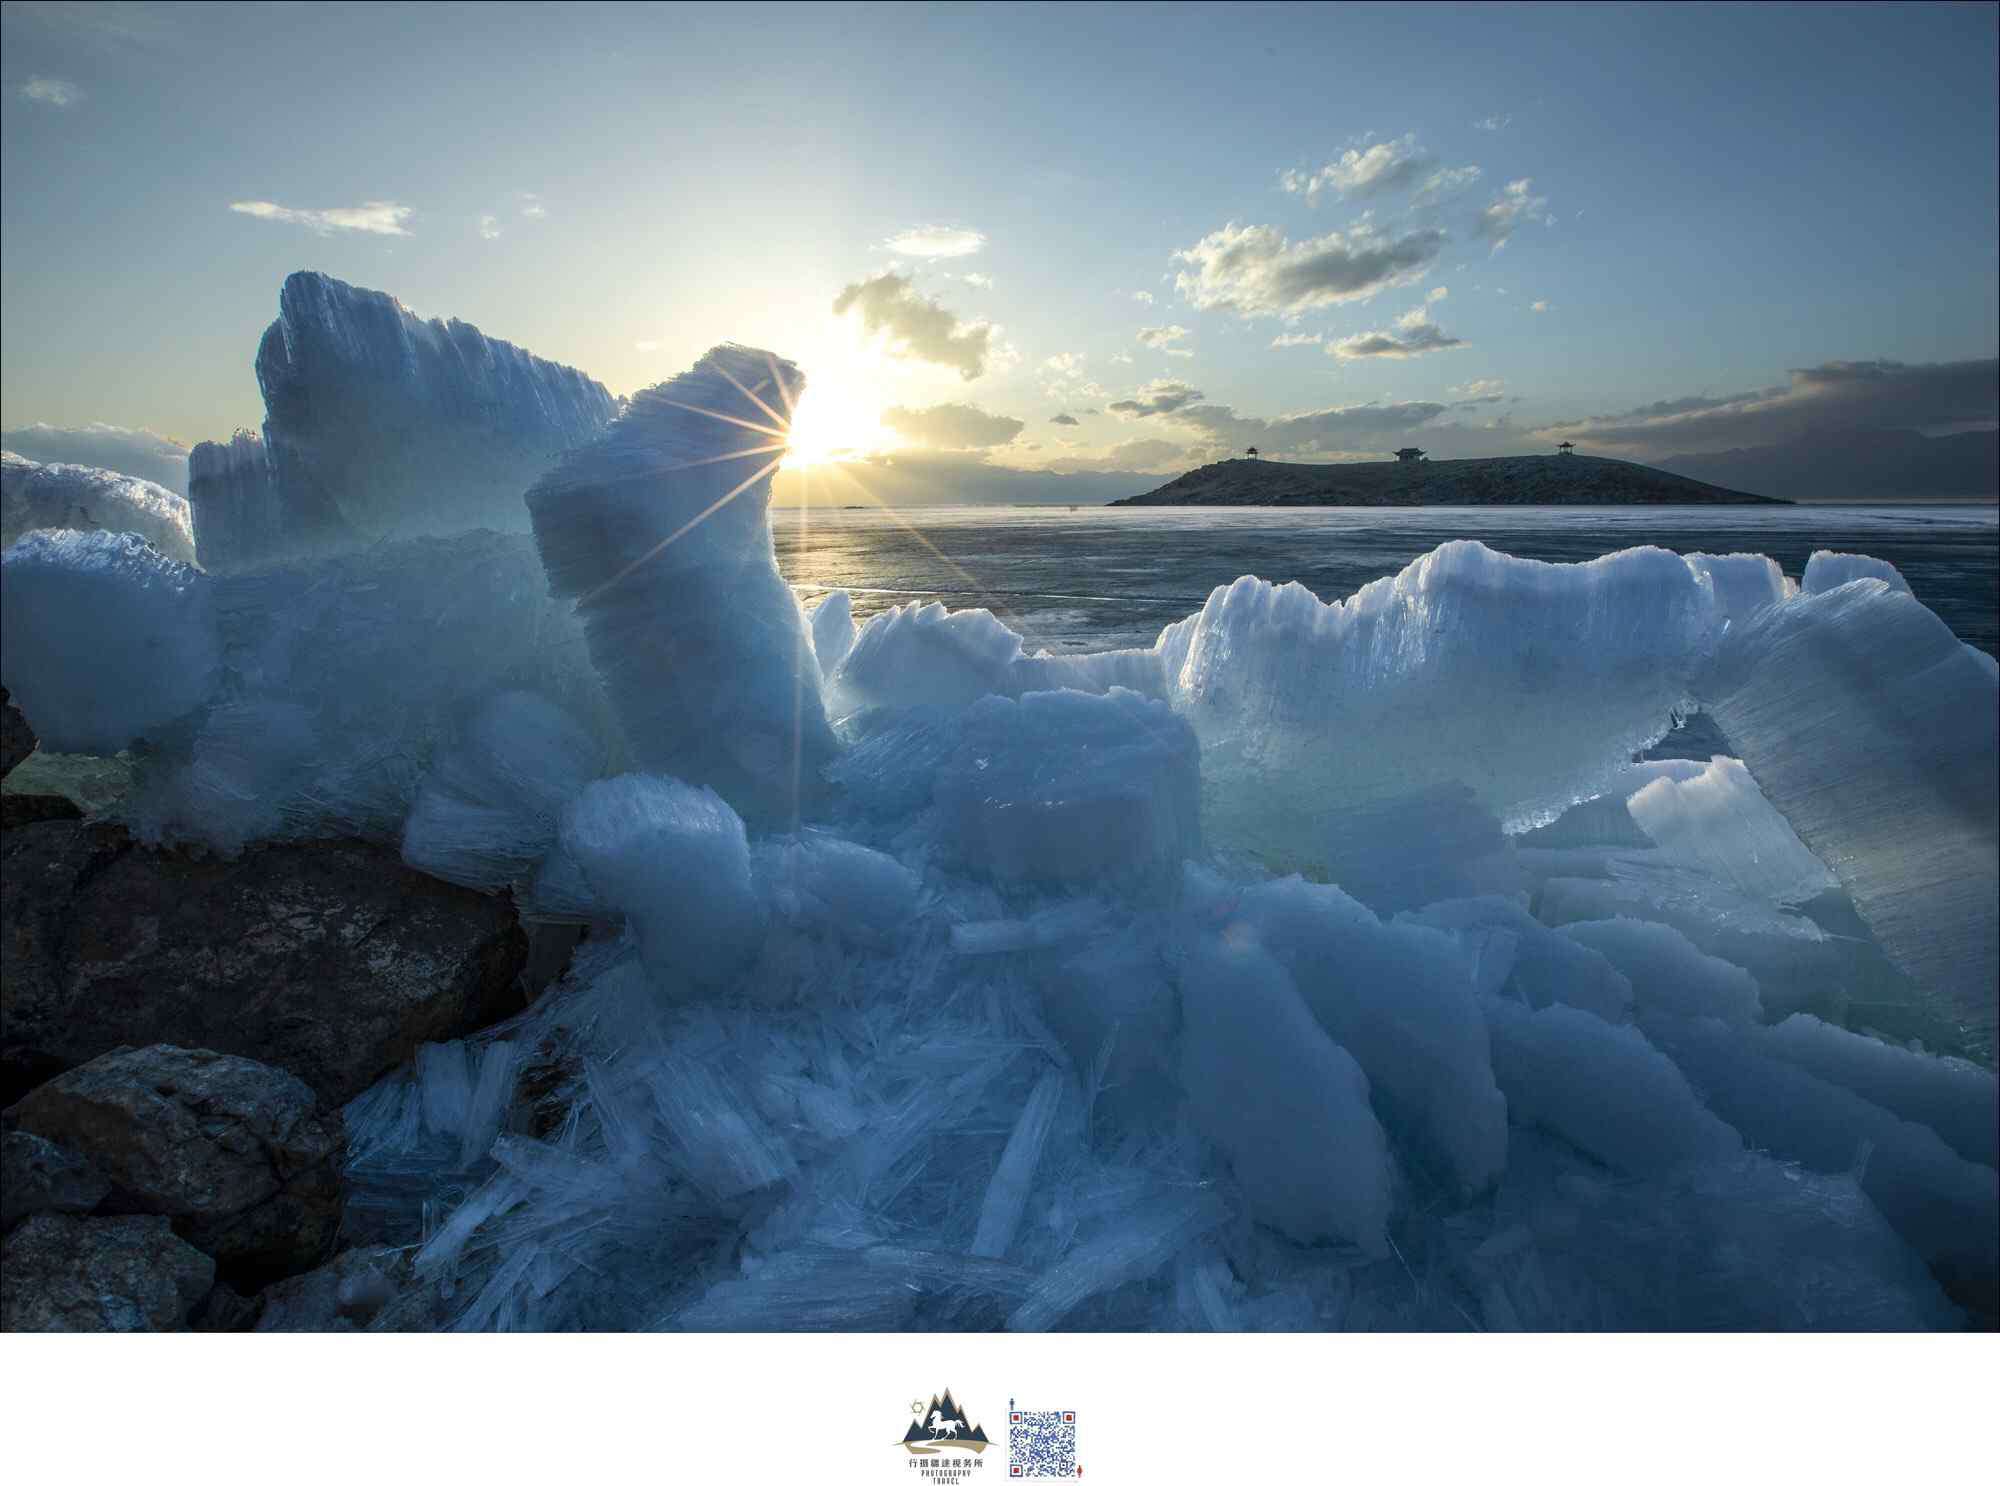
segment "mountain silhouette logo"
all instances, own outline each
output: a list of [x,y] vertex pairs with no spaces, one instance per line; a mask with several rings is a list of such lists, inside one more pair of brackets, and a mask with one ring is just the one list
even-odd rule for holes
[[940,1395],[933,1395],[927,1404],[915,1401],[911,1404],[912,1421],[899,1444],[913,1455],[937,1455],[948,1449],[966,1450],[976,1455],[984,1451],[990,1442],[982,1427],[975,1423],[956,1402],[948,1388]]

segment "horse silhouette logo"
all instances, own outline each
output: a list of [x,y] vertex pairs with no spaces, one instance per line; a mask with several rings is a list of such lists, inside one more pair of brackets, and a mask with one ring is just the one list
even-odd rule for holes
[[927,1404],[914,1400],[911,1406],[913,1418],[900,1444],[910,1453],[917,1455],[937,1455],[948,1449],[966,1450],[976,1455],[984,1451],[989,1442],[983,1428],[976,1424],[955,1401],[948,1387],[941,1395],[933,1395]]

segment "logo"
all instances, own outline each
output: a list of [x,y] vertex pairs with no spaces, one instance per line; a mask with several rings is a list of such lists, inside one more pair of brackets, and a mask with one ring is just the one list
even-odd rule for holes
[[910,1457],[908,1464],[924,1482],[964,1483],[985,1463],[979,1458],[990,1442],[982,1427],[971,1420],[946,1388],[942,1395],[933,1395],[928,1403],[913,1400],[909,1408],[913,1418],[900,1443]]

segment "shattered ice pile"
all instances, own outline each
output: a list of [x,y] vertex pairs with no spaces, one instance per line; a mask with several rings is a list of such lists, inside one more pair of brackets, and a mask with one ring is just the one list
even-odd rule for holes
[[194,562],[195,550],[189,504],[184,497],[149,481],[109,470],[68,463],[41,464],[10,451],[0,451],[0,548],[11,544],[30,530],[45,529],[131,533],[143,539],[164,556],[183,563]]
[[[0,677],[52,747],[140,753],[139,830],[229,848],[270,835],[360,831],[398,841],[412,865],[589,929],[564,977],[518,1016],[462,1042],[430,1046],[347,1108],[351,1237],[410,1248],[413,1275],[374,1326],[508,1329],[1947,1329],[2000,1323],[2000,1199],[1993,1058],[1995,675],[1883,573],[1797,587],[1766,558],[1632,551],[1569,567],[1453,543],[1339,604],[1246,577],[1143,650],[1035,656],[992,614],[909,605],[855,626],[845,593],[805,614],[774,566],[767,477],[801,382],[776,356],[724,346],[577,441],[531,488],[513,532],[448,499],[408,518],[469,525],[309,558],[190,568],[123,534],[41,531],[5,554]],[[367,435],[384,331],[340,352],[357,389],[335,400]],[[403,465],[361,438],[411,511],[446,430]],[[428,363],[408,400],[433,418],[462,372]],[[1662,737],[1700,756],[1634,760]],[[240,440],[246,510],[261,455]]]
[[640,392],[601,439],[575,451],[531,489],[525,499],[552,594],[573,601],[589,650],[641,766],[713,788],[751,816],[790,821],[819,786],[819,771],[834,753],[807,632],[798,605],[778,573],[768,521],[770,479],[803,379],[793,364],[745,347],[722,345],[677,379]]

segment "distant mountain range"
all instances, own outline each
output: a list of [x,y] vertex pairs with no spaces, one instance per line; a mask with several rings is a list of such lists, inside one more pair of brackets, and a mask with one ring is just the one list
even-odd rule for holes
[[1913,430],[1865,430],[1725,451],[1674,456],[1658,461],[1661,466],[1692,478],[1793,501],[1846,500],[1911,500],[1980,497],[2000,496],[2000,433],[1986,430],[1929,438]]
[[1247,458],[1221,461],[1193,470],[1151,492],[1111,503],[1117,505],[1307,506],[1748,504],[1778,503],[1765,498],[1631,462],[1579,455],[1534,455],[1412,462],[1295,463]]

